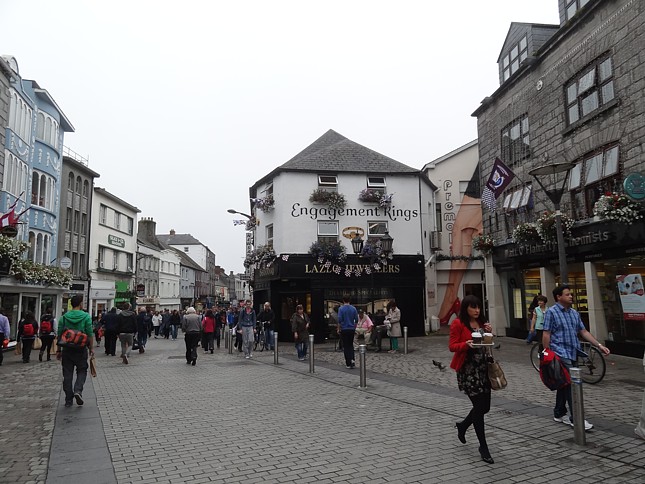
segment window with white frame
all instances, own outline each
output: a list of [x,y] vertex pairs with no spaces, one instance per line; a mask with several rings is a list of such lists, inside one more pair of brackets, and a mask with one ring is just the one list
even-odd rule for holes
[[33,110],[23,98],[14,89],[10,89],[10,96],[9,128],[24,141],[29,144],[31,140],[31,122],[33,115]]
[[612,61],[611,57],[604,56],[589,65],[579,73],[565,85],[565,93],[567,108],[567,120],[569,125],[579,122],[616,98],[613,83],[614,75]]
[[339,221],[330,221],[318,221],[318,241],[327,243],[334,242],[338,240],[338,235]]
[[569,175],[569,189],[571,193],[573,219],[585,219],[593,216],[593,208],[596,201],[606,192],[612,192],[620,189],[622,178],[620,174],[619,157],[619,147],[616,143],[595,151],[587,155],[574,166]]
[[375,241],[381,238],[388,230],[388,226],[387,221],[368,221],[368,239],[375,239]]
[[525,186],[522,186],[507,192],[504,197],[503,208],[506,211],[510,211],[525,207],[530,208],[531,202],[532,187],[530,183]]
[[338,184],[338,180],[336,175],[318,175],[318,187],[327,191],[337,191]]
[[126,216],[127,224],[127,233],[130,235],[134,234],[133,233],[133,218],[128,216]]
[[273,239],[274,237],[273,224],[270,224],[266,226],[266,245],[270,247],[273,247]]
[[577,12],[579,10],[585,6],[590,0],[565,0],[565,17],[567,21],[571,19]]
[[50,255],[51,235],[40,231],[31,230],[29,233],[29,242],[30,246],[27,255],[28,259],[35,263],[49,265],[50,263]]
[[113,227],[118,230],[120,230],[121,220],[121,215],[120,213],[115,211],[114,214],[114,223]]
[[25,199],[24,193],[27,189],[28,177],[28,166],[12,153],[5,149],[5,167],[2,185],[3,190],[17,197],[23,194],[21,199]]
[[273,194],[273,182],[271,182],[267,184],[263,192],[265,197],[272,196]]
[[113,264],[112,269],[114,270],[118,270],[119,268],[119,262],[121,258],[121,253],[118,251],[112,251],[113,253]]
[[518,70],[523,60],[525,60],[528,56],[528,46],[527,37],[525,34],[518,43],[512,46],[506,55],[502,58],[502,69],[503,81],[505,81]]
[[367,179],[367,186],[368,188],[372,188],[383,189],[383,192],[386,187],[386,180],[384,176],[368,176]]
[[504,127],[501,132],[501,157],[503,162],[509,164],[513,164],[530,157],[530,143],[528,115],[524,114]]
[[58,149],[58,142],[59,124],[52,116],[40,110],[37,115],[37,122],[36,139],[50,145],[56,149]]
[[32,186],[31,201],[32,205],[36,205],[50,210],[54,210],[55,182],[54,178],[49,175],[34,170],[32,176]]
[[106,268],[106,248],[102,246],[98,248],[100,249],[99,250],[98,267],[102,269]]
[[107,206],[103,205],[100,205],[100,207],[99,220],[100,224],[105,225],[107,222]]

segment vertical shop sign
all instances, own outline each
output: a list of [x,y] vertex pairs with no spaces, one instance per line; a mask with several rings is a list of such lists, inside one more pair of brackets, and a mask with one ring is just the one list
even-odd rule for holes
[[629,320],[645,320],[645,293],[642,278],[640,274],[630,274],[628,275],[617,275],[616,277],[619,294],[623,311],[624,319]]

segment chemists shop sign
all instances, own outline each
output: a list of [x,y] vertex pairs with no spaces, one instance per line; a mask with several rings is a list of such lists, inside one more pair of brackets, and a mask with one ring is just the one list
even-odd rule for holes
[[125,240],[119,237],[112,235],[108,235],[108,244],[118,247],[123,248],[125,247]]

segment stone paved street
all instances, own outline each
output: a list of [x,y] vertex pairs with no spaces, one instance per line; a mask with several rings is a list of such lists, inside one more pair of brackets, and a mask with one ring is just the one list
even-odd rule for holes
[[[433,367],[432,358],[448,365],[447,335],[410,339],[409,355],[367,352],[368,389],[358,390],[359,370],[345,370],[342,354],[329,345],[316,345],[316,374],[310,375],[308,362],[296,361],[292,344],[281,345],[280,366],[274,366],[271,352],[255,353],[252,361],[221,349],[213,355],[200,353],[196,367],[185,364],[183,341],[151,340],[145,355],[134,354],[129,365],[98,351],[99,374],[85,390],[86,406],[63,409],[60,402],[60,370],[56,362],[22,365],[14,355],[7,354],[1,368],[2,412],[0,482],[42,482],[49,466],[48,482],[134,483],[163,482],[450,482],[599,482],[641,482],[645,481],[644,442],[635,437],[632,430],[639,414],[644,380],[640,360],[611,356],[606,378],[600,385],[584,387],[587,418],[597,426],[587,437],[588,446],[581,450],[573,445],[573,430],[550,419],[554,395],[542,386],[528,359],[528,347],[521,341],[503,338],[497,354],[509,380],[509,388],[493,394],[493,409],[487,417],[487,434],[495,464],[490,467],[479,459],[474,431],[468,431],[466,446],[459,443],[452,425],[469,411],[469,400],[457,390],[454,370]],[[69,463],[71,453],[60,453],[62,448],[83,449],[81,461]],[[54,432],[53,413],[59,404]],[[53,431],[54,451],[49,454]]]

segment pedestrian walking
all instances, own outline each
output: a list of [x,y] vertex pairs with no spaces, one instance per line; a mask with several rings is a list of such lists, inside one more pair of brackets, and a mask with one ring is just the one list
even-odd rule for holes
[[4,308],[0,308],[0,345],[3,345],[0,348],[0,367],[3,363],[3,353],[4,341],[9,339],[10,335],[10,324],[9,320],[5,314]]
[[292,330],[298,359],[303,362],[306,358],[308,346],[310,322],[309,316],[304,311],[304,306],[300,304],[296,306],[296,311],[292,316],[290,320]]
[[162,317],[159,311],[155,311],[153,316],[152,317],[152,323],[154,331],[154,338],[157,339],[159,335],[160,331],[161,321],[162,323]]
[[395,300],[390,300],[386,308],[388,312],[385,319],[386,325],[390,326],[389,330],[390,344],[391,348],[388,353],[396,353],[398,350],[398,337],[402,337],[401,322],[401,312]]
[[246,300],[244,309],[239,312],[238,328],[242,330],[242,346],[246,360],[253,357],[252,353],[254,342],[255,329],[257,318],[255,310],[253,309],[251,300]]
[[104,332],[104,347],[106,355],[115,356],[116,348],[116,344],[118,337],[118,331],[117,308],[113,306],[109,311],[104,314],[101,320],[101,325]]
[[350,304],[350,298],[347,296],[343,296],[343,304],[338,310],[338,317],[339,327],[338,331],[340,335],[340,339],[342,343],[345,360],[346,368],[355,368],[355,357],[353,344],[355,333],[355,329],[359,319],[358,312],[355,307]]
[[140,354],[145,353],[145,345],[146,347],[149,332],[149,328],[151,324],[151,318],[148,313],[145,307],[140,307],[137,317],[137,340]]
[[541,341],[542,340],[544,320],[544,316],[548,308],[547,308],[546,304],[548,300],[546,296],[538,295],[537,298],[537,306],[533,310],[533,315],[531,319],[531,324],[528,337],[527,338],[527,343],[534,341],[539,341],[539,351],[541,352],[543,349]]
[[23,363],[30,363],[30,356],[38,330],[38,324],[32,312],[31,311],[27,311],[24,316],[23,320],[19,322],[17,337],[17,339],[21,341],[22,347],[22,359]]
[[131,309],[130,303],[124,303],[122,310],[117,316],[118,337],[121,343],[121,356],[124,364],[129,364],[129,360],[131,349],[133,345],[135,335],[137,332],[137,316]]
[[91,317],[93,331],[95,344],[97,348],[100,347],[101,337],[101,332],[102,334],[100,322],[102,318],[102,312],[100,312],[96,315]]
[[170,317],[170,322],[171,336],[173,341],[177,339],[177,337],[178,329],[181,324],[181,315],[180,315],[178,310],[174,309]]
[[459,317],[451,322],[450,329],[449,350],[454,353],[450,366],[457,372],[457,379],[459,390],[464,392],[472,402],[473,407],[464,420],[456,423],[459,441],[466,444],[466,432],[472,423],[479,442],[479,452],[482,460],[489,464],[495,463],[490,454],[485,434],[484,415],[490,411],[491,393],[491,388],[487,373],[488,363],[485,347],[474,347],[473,342],[472,332],[484,333],[493,331],[491,325],[487,322],[483,313],[481,302],[476,296],[467,295],[461,303]]
[[225,310],[221,309],[215,314],[216,321],[215,336],[216,341],[216,345],[218,349],[220,348],[222,333],[226,324],[226,320],[227,314]]
[[235,337],[234,346],[238,351],[238,352],[242,352],[242,333],[240,329],[238,329],[239,317],[239,308],[235,307],[230,307],[227,317],[227,321],[231,332],[232,330]]
[[215,325],[215,316],[212,310],[208,309],[205,314],[204,318],[202,320],[202,347],[207,354],[209,350],[212,355],[214,351]]
[[[76,331],[85,334],[87,338],[87,344],[74,347],[57,345],[57,359],[61,361],[63,374],[63,388],[65,395],[65,407],[70,407],[74,399],[79,406],[84,404],[82,395],[88,368],[88,357],[94,356],[93,343],[93,329],[90,315],[82,309],[83,295],[75,295],[71,299],[72,310],[68,311],[59,319],[58,332],[61,337],[67,330]],[[73,382],[74,369],[76,369],[76,380]]]
[[[578,335],[598,348],[603,354],[608,355],[610,350],[598,342],[586,329],[578,312],[572,308],[573,296],[568,286],[562,285],[554,288],[553,293],[555,304],[545,312],[542,342],[545,351],[551,350],[559,357],[562,365],[569,369],[576,363],[580,345]],[[563,388],[556,390],[556,401],[553,413],[554,422],[562,423],[574,427],[571,386],[567,385]],[[593,424],[584,421],[585,430],[593,429]],[[567,415],[567,403],[571,414]]]
[[52,314],[48,313],[41,316],[40,329],[40,337],[42,344],[39,353],[39,361],[42,362],[45,352],[47,356],[46,360],[51,361],[51,350],[55,336],[56,338],[54,319]]
[[171,314],[168,308],[163,311],[162,315],[160,331],[164,339],[169,339],[170,335],[171,325],[170,321],[171,319]]
[[201,324],[200,317],[196,314],[196,310],[192,307],[188,307],[184,316],[182,324],[182,330],[184,334],[186,350],[186,356],[187,364],[192,364],[192,366],[196,366],[197,356],[197,347],[199,343]]
[[265,333],[265,341],[261,342],[266,349],[274,350],[274,340],[273,336],[275,328],[275,315],[271,307],[270,302],[265,302],[262,311],[258,314],[258,319],[263,326]]

